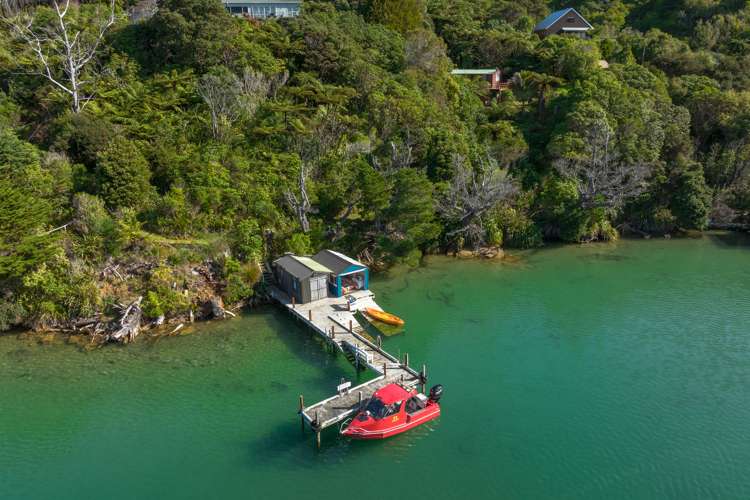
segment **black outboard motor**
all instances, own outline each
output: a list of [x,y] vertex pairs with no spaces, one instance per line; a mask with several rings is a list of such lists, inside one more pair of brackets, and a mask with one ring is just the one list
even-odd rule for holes
[[429,399],[432,401],[437,402],[441,399],[443,392],[443,385],[439,384],[434,386],[430,389],[429,395]]

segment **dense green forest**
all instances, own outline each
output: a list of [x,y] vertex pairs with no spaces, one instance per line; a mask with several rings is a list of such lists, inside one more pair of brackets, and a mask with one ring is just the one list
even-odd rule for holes
[[[592,0],[563,2],[540,0],[367,0],[304,1],[300,17],[260,21],[229,15],[218,0],[163,0],[153,9],[145,2],[58,4],[3,0],[0,57],[0,326],[51,327],[91,315],[143,294],[146,317],[181,314],[218,293],[230,304],[249,297],[259,274],[258,263],[287,251],[308,253],[327,246],[356,255],[377,268],[398,262],[417,263],[423,254],[491,246],[527,249],[553,240],[575,242],[612,239],[623,233],[656,234],[747,222],[750,199],[750,2],[705,0]],[[595,26],[589,38],[533,35],[533,26],[554,8],[575,7]],[[455,68],[501,68],[511,88],[494,96],[481,78],[450,75]]]

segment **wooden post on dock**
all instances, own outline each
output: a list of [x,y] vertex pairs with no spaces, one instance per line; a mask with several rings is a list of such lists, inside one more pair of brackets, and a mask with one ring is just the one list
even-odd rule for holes
[[353,333],[353,324],[351,318],[349,321],[349,332],[352,333]]
[[332,324],[331,328],[331,332],[330,333],[331,339],[333,339],[335,338],[335,334],[334,327]]
[[295,296],[292,294],[291,300],[293,309],[296,308],[296,303]]
[[358,408],[360,408],[361,409],[363,401],[363,395],[362,391],[359,391],[358,398]]
[[387,374],[387,364],[385,361],[383,364],[383,375],[386,376]]
[[309,309],[308,312],[308,318],[311,323],[312,321],[312,309]]
[[299,397],[299,411],[301,419],[301,431],[304,432],[304,422],[305,424],[303,412],[304,410],[304,399],[302,394],[300,394]]
[[379,334],[377,337],[377,346],[382,349],[382,338]]
[[409,365],[409,355],[410,354],[406,353],[404,355],[404,364],[407,368]]
[[319,426],[320,423],[319,418],[319,412],[316,411],[315,418],[315,424],[316,438],[317,448],[320,449],[321,443],[321,438],[320,436],[321,430]]
[[421,390],[421,391],[424,395],[425,392],[426,384],[427,380],[427,376],[426,365],[422,364],[422,370],[420,374]]

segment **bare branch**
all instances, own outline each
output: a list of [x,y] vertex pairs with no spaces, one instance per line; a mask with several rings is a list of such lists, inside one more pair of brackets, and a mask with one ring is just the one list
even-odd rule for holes
[[627,200],[644,192],[646,188],[646,180],[650,172],[650,165],[644,162],[627,162],[619,152],[615,141],[614,132],[604,119],[597,119],[590,124],[585,133],[585,146],[583,154],[559,159],[553,163],[558,172],[565,178],[576,181],[581,206],[586,209],[601,207],[614,211],[619,210]]
[[213,73],[205,74],[200,80],[197,87],[197,92],[207,104],[211,116],[212,134],[215,139],[221,139],[225,131],[225,127],[237,121],[243,111],[242,100],[242,82],[232,73],[228,71],[220,73]]
[[488,157],[482,161],[476,170],[467,164],[465,157],[458,155],[453,156],[454,175],[446,195],[438,201],[437,212],[456,228],[447,233],[448,237],[463,234],[467,235],[470,241],[478,245],[484,242],[484,231],[481,217],[500,202],[510,199],[517,191],[516,186],[498,166],[495,159]]
[[297,197],[294,192],[290,191],[285,192],[285,197],[288,203],[297,216],[302,230],[306,233],[310,231],[310,225],[307,215],[312,212],[312,208],[310,202],[307,191],[306,180],[306,169],[304,163],[303,163],[300,168],[298,188],[299,187],[301,201]]
[[[27,44],[42,68],[36,73],[44,77],[56,87],[71,96],[71,107],[74,112],[79,113],[94,94],[82,95],[84,85],[90,83],[90,80],[83,80],[82,75],[97,53],[106,32],[116,21],[114,0],[110,0],[107,17],[94,22],[99,26],[91,26],[80,29],[71,28],[67,20],[71,5],[69,0],[63,3],[53,0],[53,6],[57,19],[53,25],[35,28],[33,16],[19,15],[9,21],[10,27],[19,39]],[[61,70],[63,76],[57,76]]]

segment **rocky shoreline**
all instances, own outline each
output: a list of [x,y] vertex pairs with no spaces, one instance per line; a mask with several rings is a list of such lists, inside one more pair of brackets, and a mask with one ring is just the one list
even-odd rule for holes
[[506,255],[504,251],[501,247],[494,246],[490,247],[480,247],[474,250],[468,250],[464,249],[447,253],[448,256],[463,259],[482,259],[491,260],[495,259],[500,260],[504,259]]

